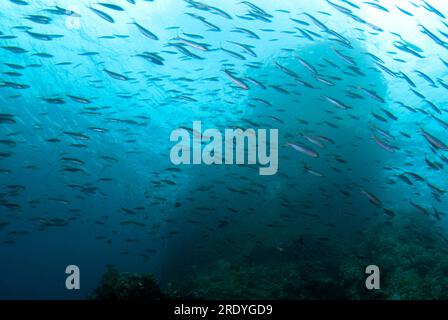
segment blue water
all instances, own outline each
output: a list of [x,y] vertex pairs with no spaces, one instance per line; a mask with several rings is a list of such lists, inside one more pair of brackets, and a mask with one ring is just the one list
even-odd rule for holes
[[[0,299],[81,299],[93,293],[107,264],[115,265],[120,271],[153,272],[162,284],[183,279],[218,260],[245,257],[259,245],[278,247],[300,236],[311,238],[328,237],[335,247],[346,247],[360,242],[358,230],[366,230],[379,221],[399,221],[402,213],[415,212],[440,229],[441,236],[445,236],[447,202],[445,198],[448,133],[446,104],[448,60],[448,5],[441,1],[270,1],[266,0],[242,1],[121,0],[101,2],[120,6],[108,7],[89,0],[67,1],[60,0],[2,1],[0,15]],[[191,128],[194,120],[201,120],[204,128],[262,128],[279,130],[279,170],[275,176],[259,176],[256,165],[174,166],[170,160],[170,133],[179,127]],[[65,287],[65,268],[72,263],[81,268],[81,290],[68,291]],[[319,153],[319,157],[310,157],[287,144],[301,144]]]

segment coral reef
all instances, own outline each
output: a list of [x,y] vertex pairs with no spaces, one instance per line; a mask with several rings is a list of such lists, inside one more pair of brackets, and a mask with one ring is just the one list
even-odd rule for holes
[[154,277],[150,274],[142,274],[118,272],[114,267],[108,267],[108,269],[103,276],[99,287],[95,291],[92,297],[93,299],[102,300],[159,300],[168,298],[160,289]]
[[[408,213],[404,213],[393,221],[384,221],[371,227],[363,232],[361,241],[345,245],[337,244],[331,241],[327,243],[308,241],[306,249],[298,248],[294,241],[279,248],[259,248],[243,261],[234,260],[230,261],[220,260],[186,280],[183,285],[189,290],[199,290],[209,299],[340,299],[363,300],[448,299],[448,258],[444,230],[428,218]],[[381,290],[367,290],[365,286],[365,268],[371,264],[379,266],[381,273]]]
[[[249,299],[347,299],[356,300],[448,299],[448,250],[445,248],[448,242],[444,236],[445,230],[424,217],[408,214],[391,221],[384,221],[362,232],[362,241],[351,242],[351,246],[323,239],[294,241],[279,248],[257,246],[252,253],[241,258],[221,259],[206,266],[199,266],[195,273],[186,273],[185,279],[168,285],[163,294],[152,276],[120,273],[111,268],[104,276],[101,286],[96,291],[95,298],[100,299]],[[381,273],[381,290],[367,290],[365,286],[365,267],[371,264],[379,266]]]
[[365,268],[365,260],[377,265],[381,268],[381,290],[375,292],[374,298],[383,299],[405,300],[410,299],[424,300],[429,299],[443,300],[448,299],[448,251],[446,247],[448,242],[444,236],[444,232],[425,217],[408,217],[393,225],[376,226],[369,231],[364,242],[360,243],[357,249],[358,255],[343,262],[340,269],[344,280],[344,285],[350,292],[351,299],[365,299],[372,298],[371,292],[366,291],[362,285],[355,286],[354,284],[359,276],[359,272]]

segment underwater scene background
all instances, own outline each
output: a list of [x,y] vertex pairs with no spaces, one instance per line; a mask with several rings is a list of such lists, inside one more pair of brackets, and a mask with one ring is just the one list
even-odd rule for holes
[[[181,298],[217,299],[448,299],[447,216],[448,118],[446,96],[448,88],[448,4],[444,1],[401,0],[379,1],[342,0],[290,1],[98,0],[0,0],[0,299],[84,299]],[[177,128],[191,129],[193,121],[200,121],[205,128],[279,129],[278,172],[271,176],[260,176],[256,165],[172,165],[170,133]],[[381,270],[381,290],[368,291],[365,287],[365,267],[376,264]],[[65,289],[65,267],[77,264],[81,272],[81,290]]]

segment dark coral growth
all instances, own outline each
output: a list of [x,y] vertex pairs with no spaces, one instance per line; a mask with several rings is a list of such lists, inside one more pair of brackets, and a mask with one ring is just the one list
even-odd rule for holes
[[102,279],[100,285],[96,290],[92,298],[100,300],[157,300],[166,299],[167,297],[160,289],[154,277],[150,274],[123,273],[118,271],[113,267],[109,267]]

